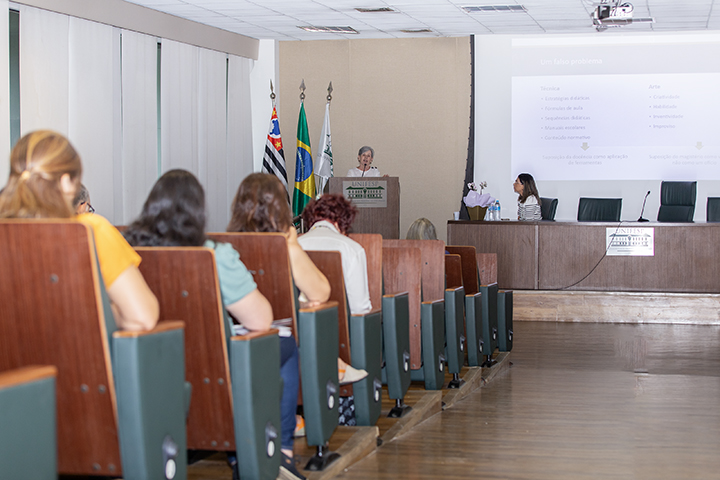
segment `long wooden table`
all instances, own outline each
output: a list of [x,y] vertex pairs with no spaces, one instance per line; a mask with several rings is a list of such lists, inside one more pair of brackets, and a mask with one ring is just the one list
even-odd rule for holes
[[[500,288],[534,290],[579,290],[653,292],[720,293],[720,223],[646,223],[622,222],[621,227],[654,228],[654,256],[605,256],[607,228],[618,228],[619,223],[536,222],[501,221],[495,222],[450,221],[447,225],[448,245],[474,245],[478,253],[497,253],[497,277]],[[596,266],[595,270],[583,279]]]

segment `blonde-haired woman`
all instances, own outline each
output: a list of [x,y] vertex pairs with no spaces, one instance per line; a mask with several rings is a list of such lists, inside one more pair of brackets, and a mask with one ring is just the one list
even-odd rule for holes
[[100,216],[87,213],[75,217],[72,204],[81,181],[82,165],[78,154],[68,140],[57,132],[42,130],[29,133],[20,139],[12,150],[10,158],[10,177],[0,196],[0,218],[74,218],[92,228],[101,272],[119,329],[139,331],[152,329],[156,325],[159,314],[158,303],[138,269],[140,258],[119,233],[108,221]]

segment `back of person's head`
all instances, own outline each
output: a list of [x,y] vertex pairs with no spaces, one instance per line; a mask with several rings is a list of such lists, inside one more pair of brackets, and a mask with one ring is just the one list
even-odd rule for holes
[[523,193],[519,197],[519,201],[522,203],[531,196],[535,196],[539,202],[540,201],[538,190],[536,184],[532,175],[527,173],[522,173],[518,175],[518,179],[523,186]]
[[174,169],[163,174],[156,182],[143,206],[140,216],[124,232],[125,237],[132,246],[202,246],[205,240],[205,225],[206,219],[204,190],[195,176],[186,170]]
[[287,191],[278,178],[273,175],[262,173],[253,173],[245,178],[240,185],[232,203],[231,219],[227,228],[228,232],[286,232],[292,224],[292,219],[287,199]]
[[304,221],[307,226],[311,226],[319,221],[324,220],[337,224],[340,233],[344,234],[348,233],[357,213],[357,208],[348,200],[343,195],[337,194],[324,194],[319,199],[311,201],[306,207],[302,215]]
[[79,155],[64,136],[56,132],[45,130],[39,130],[27,134],[18,141],[10,154],[10,174],[8,182],[0,195],[0,218],[68,218],[74,215],[70,203],[72,198],[67,198],[63,192],[74,195],[82,175],[82,167]]
[[419,218],[413,222],[407,232],[406,239],[411,240],[437,240],[436,230],[431,221],[426,218]]

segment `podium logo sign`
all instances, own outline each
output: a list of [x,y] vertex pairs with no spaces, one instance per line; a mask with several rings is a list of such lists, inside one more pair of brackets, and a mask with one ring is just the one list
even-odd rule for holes
[[343,190],[344,196],[350,200],[359,208],[383,208],[387,207],[387,181],[373,180],[360,180],[356,181],[343,181]]
[[614,228],[610,227],[606,229],[606,247],[608,256],[654,256],[654,228],[650,227],[640,228]]

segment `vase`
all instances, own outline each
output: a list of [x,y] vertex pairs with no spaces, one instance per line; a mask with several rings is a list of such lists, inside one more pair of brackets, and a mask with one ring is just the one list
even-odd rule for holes
[[484,220],[487,209],[486,207],[475,206],[477,207],[467,207],[467,209],[470,219],[474,221]]

